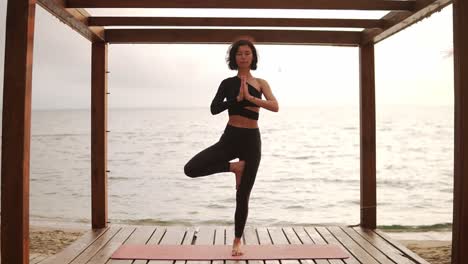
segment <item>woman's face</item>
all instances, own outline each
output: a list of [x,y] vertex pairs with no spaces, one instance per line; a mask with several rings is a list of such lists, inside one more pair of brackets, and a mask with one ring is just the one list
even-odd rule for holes
[[236,62],[239,68],[246,68],[250,69],[251,64],[252,62],[253,56],[251,48],[247,45],[242,45],[241,47],[240,45],[236,54]]

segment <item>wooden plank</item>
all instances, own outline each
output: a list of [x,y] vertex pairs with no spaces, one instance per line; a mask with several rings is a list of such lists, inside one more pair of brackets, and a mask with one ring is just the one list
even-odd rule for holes
[[[159,244],[166,232],[166,228],[164,227],[156,227],[156,231],[152,234],[149,240],[148,240],[146,244]],[[132,263],[135,264],[147,264],[147,260],[136,260]]]
[[338,227],[336,226],[331,226],[333,227],[328,227],[328,229],[332,235],[336,237],[343,245],[345,247],[357,258],[360,262],[368,264],[378,264],[379,262],[370,254],[363,248],[358,244]]
[[46,255],[39,255],[37,256],[33,259],[32,260],[30,259],[29,263],[32,264],[36,264],[41,262],[45,260],[45,258],[46,260],[48,256]]
[[[245,227],[243,237],[244,237],[245,245],[258,245],[260,244],[255,228],[251,227],[247,226],[249,227]],[[249,259],[248,264],[264,264],[264,261],[258,260],[250,260]]]
[[230,43],[240,35],[248,35],[253,37],[256,43],[267,44],[307,44],[349,46],[357,46],[360,41],[360,33],[351,31],[321,31],[299,30],[249,30],[227,29],[107,29],[104,34],[107,42],[116,44],[141,43],[208,43]]
[[92,80],[91,89],[91,198],[92,206],[91,210],[92,224],[92,228],[102,228],[107,225],[108,213],[107,190],[107,72],[107,44],[103,42],[96,42],[92,44],[92,57],[91,76]]
[[[314,239],[311,238],[306,232],[304,228],[305,227],[295,227],[293,230],[299,238],[302,243],[305,244],[326,244],[326,243],[315,230],[314,228],[313,230],[313,236],[318,236],[318,238]],[[335,264],[341,264],[345,263],[341,260],[337,260],[333,259],[334,260],[315,260],[315,264],[326,264],[330,263]]]
[[134,0],[130,1],[114,0],[67,0],[67,7],[76,8],[232,8],[269,9],[331,9],[354,10],[414,10],[414,1],[371,0],[316,0],[312,1],[296,0],[283,1],[281,0],[258,0],[254,1],[242,0],[233,1],[227,0],[207,0],[203,1],[181,0],[174,1],[156,0]]
[[432,14],[441,10],[445,7],[452,3],[452,0],[417,0],[415,4],[415,10],[410,13],[391,12],[382,18],[383,22],[388,25],[386,30],[380,31],[371,31],[367,30],[363,31],[362,40],[361,44],[373,43],[375,44],[420,21],[425,18],[431,16]]
[[[284,227],[286,228],[283,228],[284,235],[285,235],[287,240],[289,243],[290,244],[303,244],[293,229],[294,228],[288,227]],[[301,259],[300,262],[302,264],[316,264],[318,263],[311,259]],[[328,263],[327,261],[322,259],[321,262],[324,263],[322,262]]]
[[33,261],[33,259],[38,257],[42,255],[38,253],[30,253],[29,255],[29,259],[30,263],[32,259]]
[[90,17],[86,10],[82,9],[66,8],[65,4],[67,0],[37,0],[38,4],[55,16],[64,23],[69,26],[73,29],[92,42],[100,41],[104,41],[104,28],[95,26],[93,27],[88,27],[87,22],[88,17]]
[[422,264],[429,264],[429,262],[428,262],[410,250],[408,249],[400,243],[394,240],[393,240],[389,237],[383,232],[377,229],[373,231],[380,236],[391,245],[396,248],[402,252],[409,258],[417,263]]
[[[184,238],[186,230],[182,228],[178,227],[168,227],[166,232],[159,244],[162,245],[179,245],[183,243]],[[165,261],[151,260],[147,263],[150,264],[171,264],[175,261]]]
[[361,197],[360,202],[360,206],[361,226],[367,228],[376,229],[376,138],[375,93],[374,44],[367,45],[361,45],[359,49],[360,85],[360,193]]
[[[263,227],[258,227],[257,229],[257,233],[260,245],[269,245],[273,244],[269,234],[267,228]],[[265,260],[265,264],[280,264],[280,261],[276,260]]]
[[[155,227],[147,226],[139,226],[124,243],[125,244],[146,244],[153,234],[155,232],[156,228]],[[132,264],[134,260],[122,260],[112,259],[106,264]]]
[[63,250],[56,254],[48,258],[40,264],[64,264],[69,263],[84,251],[100,237],[106,232],[109,231],[109,227],[101,229],[92,229],[84,234],[70,245]]
[[[198,245],[213,245],[215,236],[215,228],[210,226],[201,226],[196,233],[196,237],[195,244]],[[188,261],[185,263],[190,264],[210,264],[210,261]]]
[[[182,245],[191,245],[192,243],[193,240],[194,242],[195,230],[192,228],[188,228],[186,231],[186,233],[184,239],[182,243]],[[187,262],[184,260],[178,260],[173,263],[175,264],[184,264]]]
[[135,230],[137,228],[126,226],[128,227],[124,227],[103,247],[87,262],[85,263],[90,264],[100,264],[107,263],[110,259],[111,255],[126,241]]
[[[350,254],[350,258],[342,260],[347,264],[358,264],[363,262],[359,262],[354,254],[342,244],[342,242],[338,240],[330,233],[326,227],[324,227],[320,226],[315,229],[322,238],[329,244],[334,244],[339,246]],[[311,234],[313,230],[311,229],[313,228],[306,228],[307,233]]]
[[[90,260],[98,251],[108,243],[108,241],[112,239],[121,229],[121,227],[119,227],[111,226],[108,230],[101,235],[90,244],[82,251],[77,254],[79,255],[75,255],[75,258],[69,263],[78,264],[83,264]],[[63,260],[59,258],[58,257],[54,263],[66,264],[65,263],[67,262],[60,262]],[[49,262],[46,263],[49,264]]]
[[[226,235],[225,233],[226,231],[224,227],[217,227],[215,230],[214,246],[215,245],[225,245],[226,241]],[[213,260],[211,264],[224,264],[224,261],[222,260]]]
[[468,124],[467,120],[468,114],[468,37],[466,33],[468,28],[468,5],[466,1],[455,0],[453,7],[453,21],[454,25],[453,29],[454,39],[453,45],[454,49],[454,102],[455,115],[454,144],[454,193],[452,242],[452,263],[459,264],[464,263],[468,263],[468,228],[467,226],[468,220]]
[[371,243],[362,237],[358,234],[350,227],[336,227],[336,230],[340,229],[347,235],[355,242],[359,245],[375,259],[380,263],[385,264],[393,264],[394,262],[378,249]]
[[29,256],[29,263],[31,263],[29,264],[34,263],[34,259],[40,258],[42,255],[37,253],[30,253]]
[[[281,228],[277,227],[269,227],[268,230],[273,244],[280,245],[289,244],[289,242],[282,230]],[[284,264],[300,264],[299,260],[281,260],[281,263]]]
[[359,227],[356,227],[352,230],[361,236],[368,241],[382,252],[390,259],[396,263],[407,264],[413,264],[414,262],[409,259],[401,252],[389,244],[378,235],[374,233],[371,229],[367,229]]
[[384,28],[383,21],[375,19],[326,19],[298,18],[239,18],[217,17],[90,17],[88,21],[89,25],[96,26],[180,26],[198,26],[221,27],[334,27],[367,28]]
[[19,0],[17,1],[8,1],[6,15],[6,28],[3,97],[2,125],[1,186],[1,263],[29,263],[29,196],[30,162],[31,114],[32,73],[34,36],[35,10],[35,0]]

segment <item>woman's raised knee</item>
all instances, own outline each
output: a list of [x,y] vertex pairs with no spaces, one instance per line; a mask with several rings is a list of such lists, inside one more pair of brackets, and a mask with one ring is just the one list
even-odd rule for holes
[[189,162],[184,166],[184,171],[185,175],[192,178],[197,176],[195,172],[194,166]]

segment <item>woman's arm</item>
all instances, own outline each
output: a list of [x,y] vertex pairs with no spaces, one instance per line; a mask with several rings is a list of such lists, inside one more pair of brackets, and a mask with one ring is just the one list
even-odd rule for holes
[[234,105],[237,101],[236,98],[224,101],[226,97],[225,90],[225,81],[222,81],[220,85],[215,96],[212,101],[210,108],[212,114],[215,115],[222,112],[227,109]]
[[246,99],[251,102],[257,105],[258,106],[274,112],[278,112],[279,111],[279,107],[278,102],[274,95],[273,94],[269,85],[265,80],[258,78],[257,79],[261,84],[261,88],[262,92],[265,97],[266,101],[255,97],[249,94]]

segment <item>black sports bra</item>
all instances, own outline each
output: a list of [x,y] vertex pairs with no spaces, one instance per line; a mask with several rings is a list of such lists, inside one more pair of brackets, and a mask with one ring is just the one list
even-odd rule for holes
[[[235,76],[234,77],[228,78],[222,81],[214,98],[211,104],[211,113],[214,115],[219,113],[227,109],[230,116],[233,115],[239,115],[254,120],[258,120],[260,113],[244,108],[248,106],[258,107],[257,105],[249,101],[245,100],[238,102],[236,98],[238,96],[241,82],[240,78]],[[252,85],[248,84],[249,93],[253,96],[261,99],[262,93],[254,87]]]

